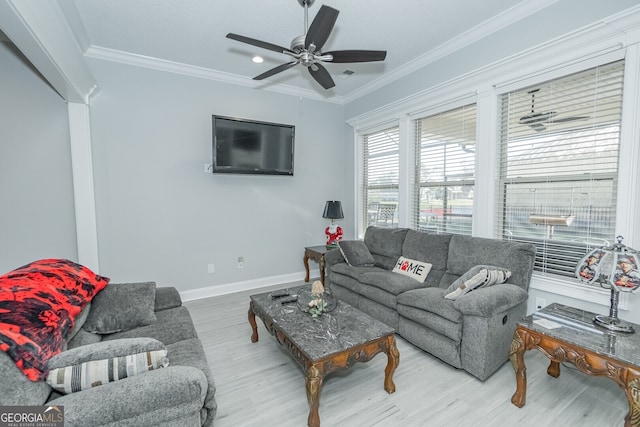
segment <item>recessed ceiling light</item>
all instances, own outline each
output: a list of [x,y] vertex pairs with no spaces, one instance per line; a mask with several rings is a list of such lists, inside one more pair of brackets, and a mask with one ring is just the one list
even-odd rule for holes
[[253,62],[256,63],[263,63],[264,59],[262,57],[258,56],[254,56],[252,59]]

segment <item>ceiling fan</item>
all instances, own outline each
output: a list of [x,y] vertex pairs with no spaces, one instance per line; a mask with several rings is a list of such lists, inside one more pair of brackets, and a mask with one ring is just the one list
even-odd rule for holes
[[255,80],[261,80],[286,70],[299,64],[307,68],[312,77],[326,90],[336,86],[328,71],[321,63],[323,62],[342,63],[382,61],[386,58],[386,51],[370,50],[341,50],[322,53],[322,48],[333,30],[339,11],[327,6],[322,6],[309,27],[307,26],[308,20],[308,7],[313,4],[314,0],[297,0],[304,8],[305,34],[294,38],[291,44],[291,48],[286,48],[270,43],[232,33],[227,34],[227,38],[288,55],[293,58],[293,61],[280,65],[253,78]]
[[590,116],[574,116],[562,118],[555,118],[559,113],[554,111],[540,112],[535,112],[535,94],[541,90],[539,88],[528,91],[531,96],[531,113],[520,117],[519,122],[520,124],[527,125],[536,131],[540,132],[546,130],[545,124],[567,122],[584,120],[588,120]]

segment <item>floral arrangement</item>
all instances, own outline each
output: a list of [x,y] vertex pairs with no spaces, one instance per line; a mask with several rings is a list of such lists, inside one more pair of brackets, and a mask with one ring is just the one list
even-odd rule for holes
[[312,283],[312,288],[311,292],[312,298],[308,305],[309,306],[308,311],[312,317],[317,317],[321,315],[325,311],[327,307],[327,302],[321,297],[324,293],[324,287],[320,281],[316,281]]

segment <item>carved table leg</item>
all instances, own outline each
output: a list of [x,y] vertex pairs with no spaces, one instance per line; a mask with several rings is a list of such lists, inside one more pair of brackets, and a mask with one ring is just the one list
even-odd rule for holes
[[388,337],[387,343],[388,347],[387,353],[388,361],[387,365],[385,369],[385,375],[384,388],[389,394],[394,393],[396,389],[393,380],[393,375],[396,369],[399,364],[399,352],[397,348],[395,339],[393,335]]
[[629,406],[629,412],[625,418],[625,427],[636,427],[640,426],[640,372],[635,372],[629,368],[627,371],[627,381],[624,390],[628,400]]
[[547,370],[548,375],[549,375],[555,378],[558,378],[560,374],[560,366],[559,362],[555,361],[552,360]]
[[319,408],[319,399],[323,381],[323,377],[321,372],[316,365],[312,365],[307,371],[306,380],[306,389],[308,401],[310,407],[308,419],[308,427],[320,427]]
[[252,328],[253,332],[251,337],[251,341],[254,343],[258,341],[258,335],[257,324],[255,318],[255,314],[251,305],[250,303],[250,307],[248,313],[248,320]]
[[511,399],[512,403],[518,407],[524,406],[526,399],[526,367],[524,363],[524,354],[526,350],[525,344],[527,333],[520,329],[516,329],[510,348],[509,357],[515,372],[517,386],[516,390]]
[[306,273],[304,281],[307,282],[309,282],[310,278],[309,263],[309,255],[308,251],[305,251],[305,255],[304,256],[303,261],[305,268]]

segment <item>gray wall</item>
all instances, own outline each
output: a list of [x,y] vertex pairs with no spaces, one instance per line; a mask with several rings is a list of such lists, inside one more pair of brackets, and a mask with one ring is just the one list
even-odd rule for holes
[[[350,128],[345,124],[343,106],[275,93],[94,59],[88,62],[101,91],[91,102],[92,143],[100,264],[101,272],[115,280],[150,280],[177,286],[181,291],[303,272],[303,246],[323,243],[326,222],[321,216],[325,201],[335,199],[344,201],[347,219],[341,223],[347,235],[353,235],[353,160]],[[290,124],[296,125],[295,176],[216,175],[204,173],[204,164],[211,161],[211,114]],[[236,260],[240,256],[245,258],[244,269],[238,269]],[[208,263],[215,264],[216,273],[207,273]]]
[[40,258],[66,258],[77,261],[77,252],[68,116],[66,103],[40,76],[12,44],[0,41],[0,274]]

